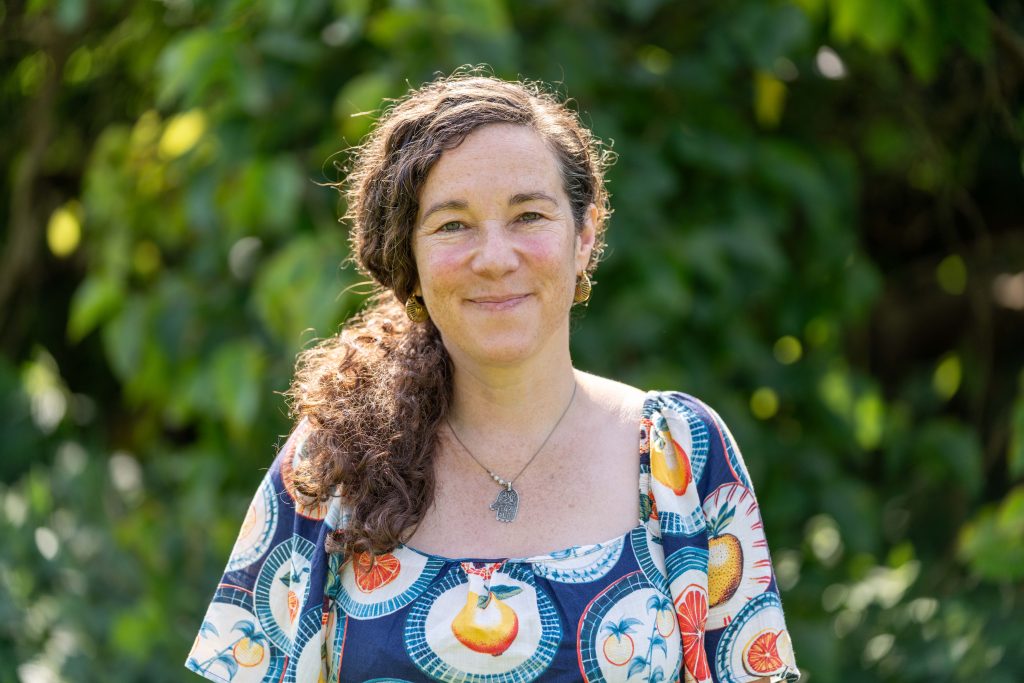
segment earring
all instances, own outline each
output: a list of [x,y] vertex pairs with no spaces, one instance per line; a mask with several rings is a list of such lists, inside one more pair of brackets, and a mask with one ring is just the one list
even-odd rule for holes
[[587,273],[585,271],[577,278],[573,301],[575,304],[586,303],[589,299],[591,294],[592,284]]
[[416,323],[421,323],[429,319],[429,314],[419,297],[411,294],[405,303],[405,310],[407,315],[410,320]]

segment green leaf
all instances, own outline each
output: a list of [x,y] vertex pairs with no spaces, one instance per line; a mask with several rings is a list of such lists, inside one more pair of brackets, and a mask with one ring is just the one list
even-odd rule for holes
[[236,432],[241,432],[251,425],[257,414],[264,389],[262,378],[265,362],[264,350],[252,340],[240,339],[228,343],[221,347],[214,356],[211,365],[214,381],[214,390],[220,412]]
[[735,505],[730,506],[727,502],[720,507],[717,515],[710,521],[709,528],[710,536],[714,537],[720,535],[728,525],[734,518],[736,509]]
[[833,14],[832,33],[839,40],[845,42],[860,42],[872,51],[883,53],[895,46],[903,38],[906,25],[906,5],[902,2],[895,2],[887,0],[830,0]]
[[341,320],[343,311],[356,303],[355,295],[344,291],[353,274],[349,270],[341,271],[338,266],[344,254],[340,239],[305,236],[293,240],[266,263],[256,277],[251,302],[267,330],[290,350],[297,350],[309,336],[305,332],[311,329],[314,335],[321,336],[331,332]]
[[265,56],[276,58],[283,61],[306,66],[316,63],[324,49],[321,41],[309,39],[305,39],[291,30],[269,30],[263,32],[255,41],[256,45]]
[[123,301],[124,292],[120,283],[112,277],[97,274],[87,276],[72,297],[67,329],[68,338],[73,342],[78,342],[99,325],[116,313]]
[[386,49],[396,47],[402,42],[426,27],[437,30],[437,17],[424,8],[420,8],[403,3],[380,11],[373,15],[369,22],[367,34],[372,41],[381,47]]
[[333,115],[346,139],[351,143],[358,141],[368,132],[374,119],[372,113],[377,111],[381,106],[384,98],[395,94],[396,84],[394,79],[386,73],[375,71],[370,71],[351,78],[339,92],[333,103]]
[[222,198],[223,213],[228,220],[233,236],[240,237],[253,234],[276,233],[283,234],[292,228],[294,217],[298,212],[302,192],[305,182],[300,170],[293,158],[283,155],[277,157],[252,159],[226,180],[219,193]]
[[1024,578],[1024,486],[1019,486],[1012,490],[998,506],[990,506],[984,509],[962,528],[959,536],[958,553],[961,559],[967,562],[975,573],[985,579],[996,581],[1011,581]]
[[160,104],[167,105],[179,99],[188,107],[201,103],[205,93],[215,86],[238,85],[232,81],[237,77],[244,77],[245,71],[236,68],[235,59],[240,50],[233,33],[207,28],[198,28],[186,32],[169,44],[161,54],[158,64],[158,89],[157,100]]
[[[991,27],[992,22],[1001,21],[983,0],[948,0],[939,6],[946,15],[945,20],[955,38],[973,58],[982,63],[988,63],[992,56],[992,42],[993,32]],[[1016,40],[1020,41],[1020,29],[1016,25]]]
[[504,600],[519,594],[522,592],[522,588],[517,586],[501,585],[491,586],[490,593],[499,599]]
[[440,0],[441,9],[444,25],[450,33],[467,32],[483,36],[492,39],[500,39],[508,32],[510,22],[503,0]]
[[940,487],[947,491],[959,488],[972,497],[981,490],[983,457],[982,450],[976,434],[966,426],[953,420],[946,419],[932,421],[921,428],[914,444],[915,459],[918,464],[918,475],[929,482],[933,486]]
[[140,295],[133,295],[111,321],[103,327],[102,333],[104,346],[108,360],[115,374],[123,381],[128,381],[141,365],[144,344],[147,334],[148,317],[146,304]]
[[736,11],[731,24],[734,34],[744,50],[750,55],[751,61],[756,68],[764,70],[771,70],[779,59],[790,55],[807,42],[810,32],[810,24],[806,14],[797,7],[789,4],[751,3]]

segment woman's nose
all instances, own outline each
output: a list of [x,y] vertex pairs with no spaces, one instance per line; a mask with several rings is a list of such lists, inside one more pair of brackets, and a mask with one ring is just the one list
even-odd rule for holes
[[473,258],[472,267],[477,274],[490,276],[501,275],[516,269],[519,264],[519,256],[513,235],[510,235],[504,222],[494,221],[486,221],[479,232],[479,243]]

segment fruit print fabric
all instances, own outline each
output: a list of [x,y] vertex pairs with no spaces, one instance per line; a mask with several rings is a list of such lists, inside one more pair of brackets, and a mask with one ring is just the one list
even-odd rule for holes
[[[670,587],[679,614],[684,646],[684,681],[745,683],[762,677],[793,682],[799,678],[782,610],[758,506],[740,451],[727,427],[715,411],[693,397],[680,393],[664,393],[646,426],[650,430],[651,484],[655,505],[651,515],[659,521]],[[686,459],[694,476],[681,495],[675,489],[670,496],[662,492],[677,480],[660,481],[660,472],[687,469]],[[678,461],[660,469],[655,465],[660,457]],[[693,525],[676,524],[676,518],[692,520]],[[701,512],[699,518],[687,516],[696,509]],[[689,532],[695,526],[702,527],[698,533]]]
[[224,682],[455,681],[466,683],[540,681],[749,682],[763,677],[794,682],[799,676],[781,607],[756,500],[740,452],[720,417],[699,400],[679,392],[648,392],[639,426],[638,526],[617,539],[524,558],[446,558],[401,545],[378,558],[328,556],[323,548],[327,532],[347,522],[339,497],[325,504],[303,498],[291,485],[291,473],[303,457],[309,426],[302,422],[285,443],[254,499],[186,665],[207,679]]

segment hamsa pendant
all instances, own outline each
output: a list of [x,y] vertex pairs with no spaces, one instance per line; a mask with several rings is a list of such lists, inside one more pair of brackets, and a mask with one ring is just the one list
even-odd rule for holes
[[513,488],[509,486],[500,490],[495,500],[488,508],[495,511],[497,521],[509,523],[513,521],[517,515],[519,500],[519,493]]

